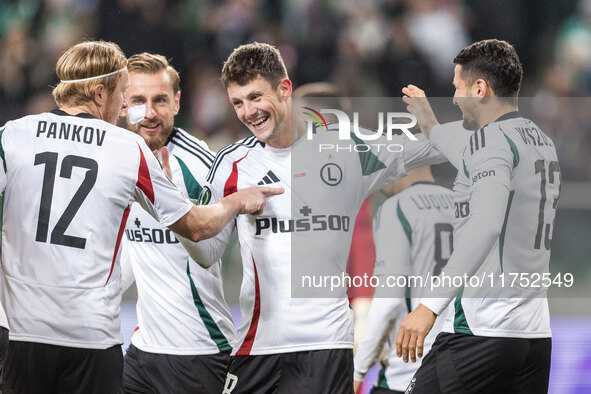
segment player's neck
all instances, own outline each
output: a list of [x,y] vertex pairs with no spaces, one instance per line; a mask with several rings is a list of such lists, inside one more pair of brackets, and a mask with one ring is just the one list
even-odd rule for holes
[[288,106],[288,108],[285,122],[281,131],[277,136],[271,140],[267,141],[267,145],[279,149],[283,149],[291,147],[304,133],[305,135],[305,130],[301,130],[297,127],[292,127],[291,110],[291,106]]
[[496,121],[498,119],[505,114],[518,111],[517,105],[508,104],[497,101],[492,102],[484,108],[479,117],[479,128]]
[[80,105],[78,106],[66,106],[60,107],[60,109],[70,115],[74,116],[82,113],[86,113],[92,115],[97,118],[101,120],[100,113],[97,107],[93,107],[89,105]]

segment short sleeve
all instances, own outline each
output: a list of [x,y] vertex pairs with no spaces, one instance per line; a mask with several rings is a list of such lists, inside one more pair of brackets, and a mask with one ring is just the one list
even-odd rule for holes
[[168,226],[174,223],[190,211],[193,205],[182,193],[182,192],[169,181],[157,160],[144,142],[138,142],[139,154],[138,179],[136,184],[134,196],[136,201],[149,213],[164,226]]

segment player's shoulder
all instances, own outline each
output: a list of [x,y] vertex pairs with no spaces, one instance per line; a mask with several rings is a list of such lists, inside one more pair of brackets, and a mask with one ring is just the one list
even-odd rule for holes
[[167,146],[172,155],[185,161],[196,161],[203,163],[208,169],[212,166],[214,159],[215,153],[211,151],[206,143],[180,128],[175,127],[168,141]]
[[19,130],[20,133],[23,130],[29,130],[34,132],[36,129],[31,128],[31,125],[50,121],[55,118],[55,114],[52,112],[44,112],[44,113],[28,115],[17,119],[11,120],[6,123],[0,127],[0,130]]
[[66,139],[83,138],[82,135],[86,136],[88,128],[94,129],[98,131],[104,131],[110,135],[116,135],[118,138],[132,142],[144,141],[139,135],[138,135],[118,126],[97,118],[92,115],[85,113],[74,115],[69,114],[59,109],[56,109],[51,111],[38,114],[28,115],[18,119],[7,122],[2,128],[5,130],[16,130],[21,133],[28,131],[40,135],[47,135],[51,136],[55,135]]
[[375,216],[374,229],[377,224],[383,220],[389,220],[397,217],[399,212],[401,208],[400,205],[401,197],[403,197],[400,192],[389,197],[379,206]]
[[486,125],[473,132],[470,136],[465,151],[466,155],[474,155],[478,153],[490,151],[494,149],[513,151],[517,150],[523,139],[519,136],[524,134],[526,130],[533,129],[539,130],[531,120],[524,118],[517,112],[512,112],[502,116],[497,120]]
[[252,149],[262,148],[266,145],[260,141],[255,136],[251,136],[240,140],[221,149],[216,155],[207,178],[207,182],[211,183],[215,179],[216,175],[220,170],[222,168],[226,168],[232,165],[232,163],[246,156]]

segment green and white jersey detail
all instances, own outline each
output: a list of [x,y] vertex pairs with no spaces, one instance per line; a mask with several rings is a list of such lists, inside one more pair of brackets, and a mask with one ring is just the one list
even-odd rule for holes
[[[407,174],[409,169],[432,162],[441,162],[444,158],[421,136],[417,142],[401,136],[395,136],[392,142],[402,144],[405,151],[392,153],[372,145],[364,152],[318,152],[318,145],[337,142],[337,133],[325,131],[314,136],[313,142],[302,137],[289,148],[279,149],[267,146],[252,136],[220,150],[209,174],[207,194],[211,194],[211,201],[216,201],[233,192],[255,185],[285,188],[284,194],[269,197],[261,216],[238,215],[235,222],[240,245],[243,268],[243,279],[240,298],[241,315],[234,355],[260,355],[326,349],[344,349],[353,347],[353,314],[346,298],[320,298],[316,294],[303,297],[292,296],[292,262],[307,262],[314,266],[335,268],[332,272],[345,272],[355,218],[362,203],[369,194],[395,179]],[[205,263],[221,254],[234,227],[234,222],[212,241],[195,243]],[[339,230],[329,230],[326,225],[328,217],[334,219]]]
[[[389,277],[409,276],[428,278],[428,275],[438,275],[450,256],[453,248],[453,226],[454,216],[452,191],[432,183],[420,183],[414,184],[400,193],[387,199],[380,207],[374,219],[374,241],[376,249],[376,260],[374,275],[385,285]],[[355,356],[355,380],[362,381],[369,368],[379,360],[382,366],[381,379],[376,386],[398,391],[404,391],[421,363],[421,358],[415,363],[405,363],[395,354],[395,342],[399,327],[405,316],[418,305],[423,295],[420,288],[386,286],[376,288],[367,318],[364,332]],[[424,355],[428,352],[437,335],[441,330],[444,321],[439,318],[425,340]]]
[[193,205],[166,178],[158,162],[141,137],[86,114],[71,116],[62,111],[53,111],[8,122],[1,136],[4,166],[0,172],[0,185],[5,193],[2,234],[2,274],[1,295],[10,326],[10,340],[84,348],[105,349],[123,342],[120,331],[121,275],[120,268],[120,245],[131,202],[136,201],[166,226],[176,222],[190,210]]
[[[461,243],[478,246],[479,234],[464,231],[477,209],[486,209],[486,201],[478,201],[477,205],[473,198],[475,191],[484,185],[505,189],[508,196],[504,210],[500,215],[504,217],[500,234],[483,262],[473,274],[477,277],[491,275],[496,278],[496,287],[466,288],[453,301],[443,331],[495,337],[542,338],[551,336],[549,313],[547,299],[547,287],[521,287],[516,283],[510,286],[510,275],[524,273],[532,278],[549,272],[550,248],[556,208],[560,191],[561,176],[554,144],[534,123],[515,112],[508,114],[472,133],[462,152],[462,161],[454,186],[455,217],[454,240],[457,249]],[[504,288],[499,290],[500,276],[504,274],[506,279]],[[433,140],[435,145],[445,137],[437,135]]]
[[[130,340],[138,349],[152,353],[182,355],[207,355],[231,350],[234,337],[234,327],[229,309],[225,301],[222,287],[221,262],[204,269],[192,260],[171,231],[157,222],[136,204],[133,204],[127,224],[122,265],[124,288],[128,287],[135,278],[138,293],[136,308],[139,323]],[[180,129],[175,128],[167,144],[170,154],[170,164],[175,185],[192,199],[198,199],[206,176],[214,157],[206,144]]]

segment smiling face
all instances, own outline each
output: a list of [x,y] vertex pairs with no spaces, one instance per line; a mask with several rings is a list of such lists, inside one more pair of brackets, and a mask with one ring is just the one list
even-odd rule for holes
[[453,99],[453,103],[459,107],[463,116],[463,127],[468,130],[476,130],[481,126],[478,118],[476,109],[477,99],[478,96],[473,93],[475,81],[471,83],[462,77],[462,65],[455,65],[453,84],[455,88],[455,93]]
[[275,90],[266,79],[258,75],[257,77],[243,86],[233,82],[229,83],[227,90],[229,98],[239,120],[249,128],[259,141],[266,143],[273,147],[282,148],[289,146],[290,134],[288,114],[289,114],[289,99],[292,89],[291,82],[286,78],[282,79]]
[[180,92],[174,93],[169,75],[164,71],[151,74],[146,73],[134,72],[130,72],[130,86],[126,94],[127,100],[130,106],[146,104],[146,114],[144,119],[137,124],[133,125],[129,124],[130,129],[143,137],[148,146],[153,150],[159,149],[165,144],[173,129],[174,125],[174,116],[179,112],[180,98]]

